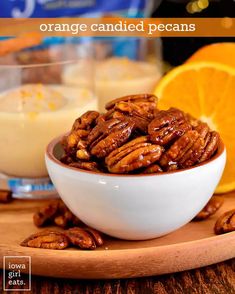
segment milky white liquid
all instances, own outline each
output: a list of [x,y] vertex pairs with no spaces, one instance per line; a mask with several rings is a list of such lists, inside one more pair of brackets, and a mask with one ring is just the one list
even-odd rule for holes
[[71,129],[72,124],[76,118],[86,111],[92,109],[96,109],[96,103],[93,94],[85,89],[80,89],[56,85],[52,86],[34,85],[26,85],[19,88],[0,94],[0,149],[1,153],[0,160],[0,172],[13,176],[22,177],[40,177],[47,176],[47,171],[45,166],[44,157],[45,149],[48,143],[54,138]]
[[[161,70],[155,65],[147,62],[135,61],[124,58],[113,57],[105,59],[106,60],[96,62],[96,68],[95,83],[96,93],[98,97],[98,107],[100,111],[104,111],[106,103],[112,99],[131,94],[152,93],[161,76]],[[68,66],[64,73],[63,79],[65,84],[72,85],[78,85],[82,83],[81,79],[79,74],[84,66],[77,64]]]

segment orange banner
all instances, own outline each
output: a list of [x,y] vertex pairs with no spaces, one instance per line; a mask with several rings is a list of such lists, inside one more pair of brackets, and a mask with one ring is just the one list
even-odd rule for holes
[[230,18],[226,17],[224,18],[140,18],[136,19],[132,18],[70,18],[20,19],[4,18],[0,19],[0,36],[16,36],[23,33],[32,32],[39,32],[44,36],[75,36],[79,37],[90,36],[117,37],[121,36],[134,37],[190,37],[235,37],[235,18]]

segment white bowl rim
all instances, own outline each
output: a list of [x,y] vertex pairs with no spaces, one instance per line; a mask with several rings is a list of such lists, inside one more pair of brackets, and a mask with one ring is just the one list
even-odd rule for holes
[[142,174],[120,174],[114,173],[116,174],[108,173],[91,171],[79,168],[72,167],[63,163],[58,159],[55,157],[54,152],[55,146],[59,145],[61,140],[67,133],[55,138],[47,145],[45,153],[45,156],[51,161],[62,168],[92,175],[95,175],[111,177],[137,178],[144,177],[150,177],[159,176],[157,177],[168,175],[172,175],[180,173],[183,173],[188,171],[197,169],[205,165],[211,164],[211,163],[215,161],[220,157],[226,152],[226,149],[224,144],[222,140],[220,138],[218,149],[216,153],[213,157],[208,160],[188,168],[165,172],[160,173]]

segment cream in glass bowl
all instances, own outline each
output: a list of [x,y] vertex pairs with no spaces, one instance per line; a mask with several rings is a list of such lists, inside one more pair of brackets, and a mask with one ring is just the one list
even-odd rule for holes
[[[9,189],[13,192],[13,196],[19,198],[41,198],[54,197],[56,193],[48,175],[44,158],[44,152],[48,142],[56,135],[69,130],[72,122],[86,110],[97,108],[93,87],[93,75],[90,45],[65,42],[58,44],[51,39],[52,44],[43,43],[38,46],[8,53],[8,55],[0,56],[0,134],[1,138],[0,147],[1,151],[0,166],[0,189]],[[80,75],[87,83],[82,85],[64,85],[62,79],[63,73],[68,66],[82,63]]]
[[87,89],[77,89],[59,85],[26,84],[0,93],[0,148],[1,152],[0,163],[0,170],[2,173],[16,177],[43,177],[47,176],[47,172],[44,160],[44,151],[47,144],[55,134],[59,134],[68,130],[75,118],[88,109],[96,107],[93,94]]
[[[149,62],[143,61],[132,60],[125,57],[111,57],[95,62],[95,87],[98,100],[98,107],[100,111],[104,111],[105,105],[112,97],[122,97],[130,94],[143,93],[152,93],[162,74],[160,68],[155,64]],[[71,65],[66,68],[63,74],[62,78],[65,84],[70,85],[77,85],[82,83],[79,73],[81,70],[80,65]]]

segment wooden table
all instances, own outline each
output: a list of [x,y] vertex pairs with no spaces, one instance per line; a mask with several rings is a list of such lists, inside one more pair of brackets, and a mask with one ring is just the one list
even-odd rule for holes
[[[32,289],[31,293],[36,294],[61,294],[66,293],[87,294],[91,293],[100,294],[124,293],[133,294],[137,293],[146,294],[154,293],[159,294],[218,294],[235,294],[235,259],[233,259],[228,261],[198,269],[167,275],[136,279],[110,280],[73,280],[57,279],[33,276],[32,279]],[[0,280],[0,291],[2,289],[2,274]],[[23,293],[25,292],[13,291],[9,293]]]

